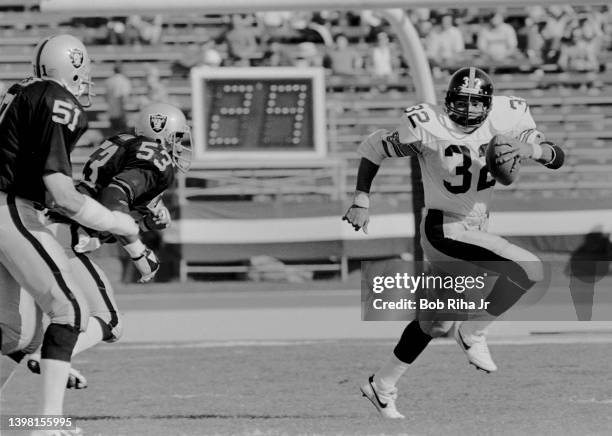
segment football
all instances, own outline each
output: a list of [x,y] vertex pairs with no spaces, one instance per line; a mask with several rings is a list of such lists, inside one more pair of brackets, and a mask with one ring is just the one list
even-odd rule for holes
[[496,154],[511,150],[513,148],[510,144],[511,140],[503,135],[495,135],[489,143],[485,154],[487,167],[489,171],[495,179],[498,182],[506,186],[512,184],[518,178],[520,166],[520,157],[518,156],[511,160],[499,165],[495,163]]

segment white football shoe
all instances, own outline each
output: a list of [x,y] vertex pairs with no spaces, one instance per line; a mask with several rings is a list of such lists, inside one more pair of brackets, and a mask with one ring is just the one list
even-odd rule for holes
[[[69,372],[69,376],[66,387],[69,389],[83,389],[88,387],[88,383],[86,378],[77,370],[71,367]],[[28,356],[27,361],[27,367],[31,372],[36,374],[40,374],[40,354],[36,353]]]
[[405,417],[396,409],[395,401],[397,398],[397,388],[387,391],[381,391],[376,385],[374,381],[374,377],[373,375],[369,377],[368,383],[361,386],[360,389],[363,395],[371,402],[382,417],[388,419],[404,419]]
[[473,343],[469,346],[461,335],[460,326],[454,328],[454,337],[459,346],[465,353],[470,364],[474,365],[476,368],[488,373],[494,372],[498,369],[492,358],[484,335],[478,337],[478,339],[474,339]]

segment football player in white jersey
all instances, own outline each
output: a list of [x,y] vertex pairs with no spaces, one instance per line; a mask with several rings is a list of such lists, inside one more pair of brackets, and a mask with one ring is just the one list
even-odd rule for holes
[[487,325],[513,305],[526,291],[543,278],[543,267],[538,257],[500,237],[487,232],[490,202],[495,181],[487,169],[484,153],[489,142],[496,134],[510,138],[511,151],[496,157],[496,162],[503,163],[518,156],[522,159],[533,159],[549,169],[558,169],[564,162],[564,152],[538,132],[526,101],[522,98],[493,95],[493,82],[485,72],[475,67],[459,69],[451,78],[443,106],[422,104],[406,109],[395,131],[378,130],[369,135],[358,148],[361,158],[354,201],[343,218],[357,230],[362,229],[366,232],[369,219],[369,194],[371,185],[383,159],[417,156],[422,173],[426,210],[421,226],[421,242],[426,259],[434,266],[443,262],[445,267],[453,262],[471,270],[498,268],[493,272],[499,276],[486,299],[489,303],[486,319],[460,322],[450,321],[413,321],[405,329],[389,360],[360,389],[384,418],[404,418],[396,409],[397,381],[433,338],[451,331],[471,364],[489,373],[498,370],[489,353],[485,338]]

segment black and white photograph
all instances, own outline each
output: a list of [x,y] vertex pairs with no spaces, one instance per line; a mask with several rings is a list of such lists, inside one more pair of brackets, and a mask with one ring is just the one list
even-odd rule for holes
[[606,1],[385,0],[0,0],[0,436],[237,436],[612,435],[612,9]]

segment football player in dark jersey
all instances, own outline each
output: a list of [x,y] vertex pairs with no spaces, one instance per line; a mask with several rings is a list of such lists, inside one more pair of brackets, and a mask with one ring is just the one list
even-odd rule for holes
[[[70,153],[88,125],[79,98],[90,96],[90,62],[86,47],[72,35],[56,35],[42,40],[35,49],[33,61],[35,77],[14,85],[8,90],[0,104],[0,343],[3,356],[0,360],[0,388],[4,386],[19,361],[42,340],[41,359],[42,384],[40,413],[44,415],[62,415],[64,394],[73,350],[80,332],[87,328],[89,313],[86,300],[68,259],[58,240],[43,223],[40,212],[45,206],[58,211],[89,228],[130,237],[138,234],[138,226],[131,216],[122,212],[110,210],[94,199],[78,192],[73,185]],[[20,307],[35,302],[51,319],[43,335],[31,334],[38,329],[25,329]],[[33,298],[21,300],[21,288],[26,288]],[[38,310],[33,306],[27,314],[36,316]],[[34,324],[38,318],[27,320]]]
[[[162,230],[170,224],[170,214],[160,200],[163,192],[172,186],[177,170],[187,172],[191,161],[190,130],[184,115],[178,107],[163,103],[152,103],[141,109],[135,131],[136,135],[122,134],[108,138],[91,155],[84,167],[82,180],[77,185],[78,190],[96,199],[111,210],[129,213],[136,219],[143,231]],[[91,318],[86,332],[80,335],[72,354],[78,354],[102,341],[114,342],[122,335],[122,320],[116,304],[110,282],[101,269],[85,254],[98,248],[102,242],[114,242],[114,235],[100,234],[54,214],[50,214],[50,227],[62,245],[85,295],[90,311]],[[149,282],[158,271],[159,261],[153,252],[143,244],[138,237],[119,237],[117,239],[130,256],[141,275],[140,283]],[[82,388],[87,386],[87,381],[79,372],[72,369],[68,387]],[[40,356],[36,353],[28,358],[28,366],[34,373],[39,371],[38,360]]]

